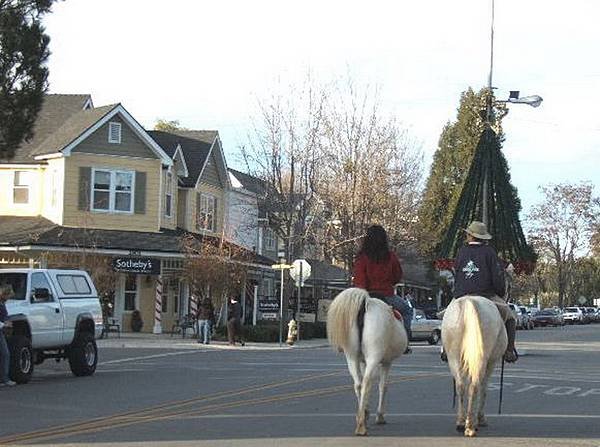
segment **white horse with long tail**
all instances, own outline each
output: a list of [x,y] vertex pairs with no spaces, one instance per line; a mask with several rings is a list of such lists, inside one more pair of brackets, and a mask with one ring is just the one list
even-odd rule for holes
[[497,307],[491,300],[480,296],[464,296],[451,302],[445,312],[442,325],[442,338],[444,349],[448,358],[448,363],[455,382],[455,387],[458,398],[456,428],[460,431],[464,431],[464,435],[470,437],[475,436],[478,427],[487,425],[484,412],[488,381],[496,364],[503,356],[507,347],[507,336],[505,326]]
[[329,342],[333,347],[345,354],[349,370],[354,382],[354,388],[358,403],[355,435],[367,435],[367,409],[370,391],[374,377],[379,371],[379,399],[376,418],[376,424],[384,424],[384,403],[388,376],[392,361],[404,353],[408,345],[407,334],[401,322],[396,320],[389,306],[379,299],[371,298],[366,290],[356,288],[349,288],[340,293],[329,307],[327,317],[327,330]]

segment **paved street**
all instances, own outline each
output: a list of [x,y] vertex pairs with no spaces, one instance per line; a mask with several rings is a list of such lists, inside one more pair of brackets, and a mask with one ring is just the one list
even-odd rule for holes
[[64,363],[47,362],[37,367],[34,380],[28,385],[0,389],[0,443],[10,444],[103,445],[285,445],[460,446],[465,445],[502,446],[600,446],[600,324],[559,329],[545,328],[518,332],[518,345],[523,354],[519,364],[506,367],[503,412],[497,415],[499,372],[495,375],[488,400],[489,427],[481,429],[477,440],[465,440],[454,431],[451,383],[447,367],[438,360],[439,348],[417,343],[413,354],[402,358],[393,369],[388,405],[388,425],[371,425],[369,439],[353,437],[355,400],[343,357],[324,347],[322,341],[291,348],[259,344],[234,349],[217,345],[206,346],[176,337],[113,338],[99,341],[101,360],[95,377],[75,378]]

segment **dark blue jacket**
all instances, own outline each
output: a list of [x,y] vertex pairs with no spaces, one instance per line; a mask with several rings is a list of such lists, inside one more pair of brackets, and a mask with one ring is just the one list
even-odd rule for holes
[[505,293],[505,287],[504,270],[501,265],[495,250],[490,246],[482,244],[469,244],[459,249],[455,262],[455,283],[454,296],[459,297],[470,294],[489,297],[496,295],[503,297]]

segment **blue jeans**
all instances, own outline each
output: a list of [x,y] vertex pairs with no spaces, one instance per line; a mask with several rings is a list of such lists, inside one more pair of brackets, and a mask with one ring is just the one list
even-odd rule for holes
[[207,345],[210,341],[211,329],[211,324],[210,320],[198,320],[198,336],[199,341],[202,340]]
[[411,324],[414,312],[412,307],[407,303],[405,299],[397,295],[393,295],[385,298],[388,304],[400,312],[403,318],[403,324],[405,328],[407,334],[410,340],[411,334]]
[[10,354],[7,343],[6,336],[0,328],[0,383],[5,383],[9,381]]

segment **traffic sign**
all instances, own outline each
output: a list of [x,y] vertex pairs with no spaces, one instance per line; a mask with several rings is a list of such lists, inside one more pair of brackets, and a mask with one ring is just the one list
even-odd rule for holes
[[290,275],[297,285],[303,286],[305,281],[310,277],[311,273],[311,266],[306,260],[302,259],[297,259],[292,263],[292,267],[290,269]]

